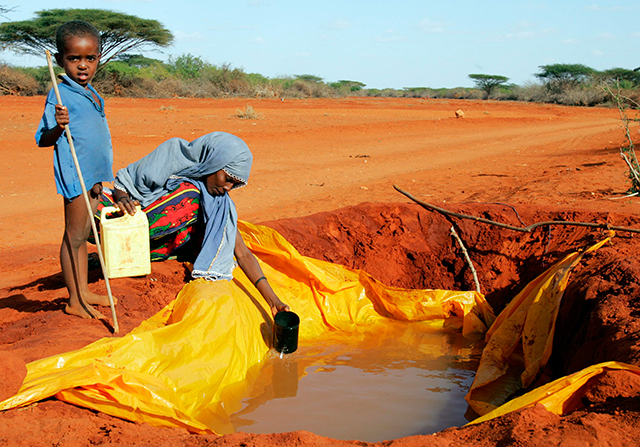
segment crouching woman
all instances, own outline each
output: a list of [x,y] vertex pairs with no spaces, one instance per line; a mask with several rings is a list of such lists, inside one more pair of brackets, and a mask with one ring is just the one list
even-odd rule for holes
[[278,298],[266,279],[256,258],[247,247],[238,231],[236,208],[228,193],[247,184],[252,164],[253,156],[245,142],[236,136],[223,132],[213,132],[190,142],[180,138],[169,139],[143,158],[118,171],[115,181],[112,199],[114,205],[124,212],[134,215],[139,204],[149,219],[152,244],[152,259],[162,259],[184,250],[189,245],[195,257],[192,273],[193,278],[203,277],[209,280],[231,280],[234,268],[239,265],[267,302],[273,315],[280,311],[288,311],[289,307]]

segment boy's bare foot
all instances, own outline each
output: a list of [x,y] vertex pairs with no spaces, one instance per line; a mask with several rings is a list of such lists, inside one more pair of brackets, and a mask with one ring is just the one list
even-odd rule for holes
[[[93,305],[98,305],[108,307],[110,306],[109,297],[106,295],[100,295],[90,292],[83,295],[83,298],[86,303]],[[117,298],[113,297],[114,306],[117,304]]]
[[65,313],[87,319],[98,319],[102,320],[107,318],[104,315],[89,305],[86,305],[86,309],[82,306],[73,306],[67,304],[65,308]]

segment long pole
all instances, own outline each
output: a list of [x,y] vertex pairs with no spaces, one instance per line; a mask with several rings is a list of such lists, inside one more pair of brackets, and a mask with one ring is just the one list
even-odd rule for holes
[[[99,237],[96,226],[87,190],[84,181],[72,138],[69,126],[65,124],[65,130],[76,169],[78,175],[92,228],[93,233],[97,249],[98,255],[106,285],[112,316],[114,333],[118,333],[119,329],[114,302],[111,291],[109,280],[107,274]],[[47,61],[52,82],[58,104],[62,105],[62,101],[57,83],[50,52],[46,50]]]

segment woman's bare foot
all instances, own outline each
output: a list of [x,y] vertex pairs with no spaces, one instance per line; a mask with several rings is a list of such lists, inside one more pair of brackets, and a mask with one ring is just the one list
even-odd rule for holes
[[[98,305],[107,307],[111,305],[110,304],[109,297],[106,295],[100,295],[90,292],[82,295],[85,302],[91,305]],[[113,297],[114,306],[117,304],[117,298]]]
[[67,304],[65,308],[65,313],[87,319],[107,319],[104,315],[91,306],[87,304],[84,306],[80,305],[76,306],[72,306]]

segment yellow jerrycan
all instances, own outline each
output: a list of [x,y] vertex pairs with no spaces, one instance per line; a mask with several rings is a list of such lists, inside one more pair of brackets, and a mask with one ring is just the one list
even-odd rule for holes
[[114,278],[146,275],[151,272],[149,226],[146,214],[137,205],[135,216],[125,213],[119,217],[117,207],[104,207],[101,212],[100,221],[100,230],[102,238],[102,248],[107,278]]

